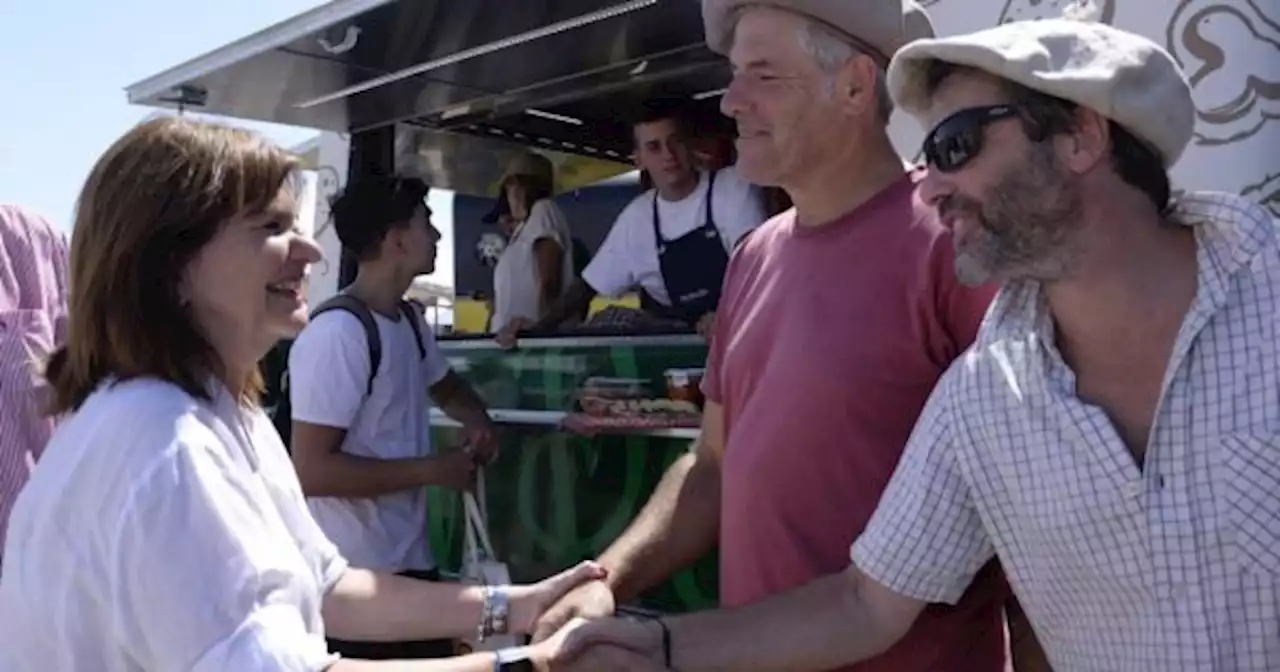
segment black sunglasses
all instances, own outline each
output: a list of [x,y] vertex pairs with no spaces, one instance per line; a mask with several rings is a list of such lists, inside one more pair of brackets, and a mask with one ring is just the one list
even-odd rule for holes
[[923,143],[923,152],[929,166],[945,173],[957,171],[977,156],[981,151],[986,127],[994,122],[1018,116],[1021,112],[1017,106],[1002,104],[963,109],[951,115],[935,126],[926,137]]

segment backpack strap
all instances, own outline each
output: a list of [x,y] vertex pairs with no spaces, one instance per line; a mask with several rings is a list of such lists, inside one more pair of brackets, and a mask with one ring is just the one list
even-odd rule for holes
[[[323,313],[335,310],[340,310],[348,312],[357,317],[365,330],[370,364],[370,373],[367,385],[366,395],[372,394],[374,380],[380,366],[382,351],[381,340],[376,323],[370,309],[356,297],[343,293],[339,293],[320,304],[311,314],[312,319]],[[414,325],[415,333],[418,329],[415,321]]]
[[400,303],[400,308],[402,315],[408,322],[414,333],[420,360],[425,360],[426,353],[421,325],[422,316],[425,311],[425,306],[416,301],[410,300],[402,300]]

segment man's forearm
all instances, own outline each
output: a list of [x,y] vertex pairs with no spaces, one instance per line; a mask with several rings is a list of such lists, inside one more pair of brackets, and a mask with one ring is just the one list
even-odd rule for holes
[[450,371],[444,378],[429,390],[433,401],[447,416],[468,427],[480,427],[491,423],[486,404],[469,384],[454,372]]
[[335,638],[359,641],[405,641],[444,638],[461,638],[475,635],[483,610],[483,595],[480,587],[455,583],[431,582],[353,568],[349,568],[323,602],[323,616],[327,634]]
[[887,649],[904,633],[894,630],[887,630],[873,618],[872,611],[861,595],[863,583],[868,580],[853,568],[845,572],[820,578],[800,588],[745,607],[697,613],[666,620],[671,633],[673,668],[688,672],[787,672],[831,669],[865,660]]
[[595,290],[579,277],[573,281],[563,296],[553,302],[545,315],[529,328],[529,332],[547,332],[553,330],[570,318],[578,316],[585,311],[596,294]]
[[609,572],[607,580],[618,602],[629,601],[704,555],[715,545],[719,527],[720,483],[719,464],[692,451],[671,465],[648,502],[628,529],[600,556],[599,561]]
[[435,477],[435,458],[384,459],[359,456],[343,452],[333,452],[318,459],[294,460],[304,493],[310,497],[373,498],[430,485],[437,485],[443,480]]
[[485,404],[473,390],[469,390],[444,404],[440,405],[441,410],[449,417],[467,427],[479,427],[492,423]]

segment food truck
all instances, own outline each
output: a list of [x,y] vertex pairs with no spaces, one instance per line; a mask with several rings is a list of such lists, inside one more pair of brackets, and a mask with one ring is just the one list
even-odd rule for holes
[[[556,165],[558,199],[590,199],[591,187],[631,173],[629,117],[640,101],[656,93],[688,96],[712,118],[731,75],[724,60],[705,48],[697,0],[336,0],[127,87],[130,103],[302,126],[343,135],[343,155],[331,169],[330,187],[365,174],[410,174],[456,194],[454,239],[459,307],[484,288],[477,244],[488,233],[475,215],[495,196],[506,161],[525,147],[543,153]],[[475,386],[505,429],[502,458],[488,470],[488,507],[494,542],[516,581],[534,580],[602,551],[636,515],[666,467],[696,436],[699,400],[696,391],[707,344],[692,332],[620,333],[596,329],[522,339],[515,351],[500,350],[486,334],[441,335],[440,342],[455,369]],[[1270,0],[1093,0],[1100,19],[1163,43],[1187,70],[1199,111],[1195,140],[1173,172],[1175,187],[1242,193],[1280,211],[1280,10]],[[1058,15],[1066,0],[923,0],[940,35],[969,31],[1009,21]],[[715,558],[709,556],[644,597],[643,606],[665,610],[699,609],[716,601]],[[431,537],[445,568],[460,563],[461,529],[456,495],[432,493]],[[576,235],[596,246],[617,212],[639,188],[622,180],[614,192],[570,219]],[[922,131],[913,121],[896,114],[890,131],[905,160],[916,158]],[[426,409],[444,446],[454,431],[446,417]],[[353,268],[346,258],[336,269],[335,289],[350,279]]]

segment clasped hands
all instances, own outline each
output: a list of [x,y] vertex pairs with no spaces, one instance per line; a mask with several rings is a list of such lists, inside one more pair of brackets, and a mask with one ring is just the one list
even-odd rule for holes
[[662,629],[657,622],[614,617],[614,598],[608,586],[602,580],[593,580],[570,591],[542,614],[535,624],[533,639],[537,654],[534,658],[535,666],[545,672],[655,672],[663,670]]

